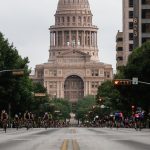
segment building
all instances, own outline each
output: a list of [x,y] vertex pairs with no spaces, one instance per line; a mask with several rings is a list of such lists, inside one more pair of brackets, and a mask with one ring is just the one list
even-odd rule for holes
[[89,95],[96,95],[98,86],[105,80],[110,80],[113,78],[112,65],[106,64],[99,62],[97,40],[97,35],[98,27],[92,24],[92,17],[93,17],[88,0],[59,0],[57,9],[55,15],[55,25],[49,27],[50,33],[50,41],[49,58],[47,63],[36,65],[35,74],[32,78],[35,81],[43,83],[46,88],[48,93],[50,97],[64,98],[70,100],[71,102],[75,102],[84,96]]
[[117,45],[116,43],[116,49],[117,53],[116,54],[116,58],[117,62],[116,67],[117,69],[119,66],[123,66],[124,65],[123,58],[123,32],[118,31],[117,35],[116,36],[116,41]]
[[[121,63],[119,59],[117,59],[117,66],[119,66],[126,65],[128,60],[128,56],[132,53],[133,49],[138,47],[142,45],[142,43],[147,42],[145,41],[150,40],[150,0],[123,0],[123,39],[123,43],[122,48],[123,46],[122,55],[122,59]],[[116,52],[118,53],[118,51]],[[118,54],[116,55],[118,56]],[[120,54],[120,51],[119,52]]]

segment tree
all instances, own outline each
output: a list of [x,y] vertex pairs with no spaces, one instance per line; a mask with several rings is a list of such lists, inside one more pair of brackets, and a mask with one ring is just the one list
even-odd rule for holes
[[32,100],[32,93],[31,95],[32,87],[32,83],[29,77],[30,70],[28,69],[28,65],[29,61],[27,57],[26,58],[22,58],[18,53],[17,49],[12,45],[14,44],[9,44],[8,40],[4,38],[4,37],[2,33],[0,33],[0,71],[5,70],[22,69],[24,70],[24,74],[22,77],[14,76],[8,72],[3,71],[0,75],[0,109],[4,109],[8,110],[8,105],[11,106],[11,109],[13,113],[21,111],[23,111],[31,106],[30,105],[30,104]]
[[81,120],[83,123],[84,121],[85,120],[87,115],[94,105],[96,105],[96,102],[94,96],[87,96],[77,102],[76,109],[76,119]]
[[62,99],[55,98],[55,99],[50,100],[49,106],[50,110],[49,108],[51,115],[52,113],[53,119],[61,119],[66,121],[66,119],[70,119],[71,107],[71,103],[69,101]]
[[[49,103],[49,99],[46,88],[40,83],[33,83],[33,100],[31,106],[31,110],[37,114],[40,115],[42,113],[46,112],[47,110],[47,104]],[[36,96],[37,93],[42,93],[46,95],[44,96]]]
[[[149,82],[150,84],[150,42],[146,42],[148,43],[145,43],[140,47],[134,50],[132,54],[129,57],[129,59],[126,67],[124,68],[123,73],[125,77],[125,78],[132,79],[132,77],[138,77],[139,81]],[[137,85],[133,85],[130,90],[128,90],[129,95],[128,96],[129,99],[133,101],[131,102],[138,106],[143,108],[148,111],[150,108],[150,95],[149,93],[150,89],[150,85],[140,84],[140,83]]]
[[119,91],[115,88],[113,82],[111,81],[107,81],[103,82],[101,86],[99,86],[96,97],[97,103],[99,105],[103,105],[108,108],[110,108],[111,111],[120,110],[124,109],[124,105],[122,99],[122,98]]

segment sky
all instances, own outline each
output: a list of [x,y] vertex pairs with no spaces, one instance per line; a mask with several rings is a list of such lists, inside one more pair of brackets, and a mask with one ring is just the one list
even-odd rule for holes
[[[29,67],[34,70],[35,65],[44,63],[48,62],[50,41],[49,27],[54,24],[54,15],[56,11],[58,0],[0,0],[0,32],[3,32],[4,37],[8,39],[9,43],[13,43],[14,46],[18,51],[22,58],[28,57],[30,62]],[[116,49],[115,51],[116,43],[116,35],[118,30],[122,31],[122,0],[89,0],[90,5],[93,16],[93,24],[99,27],[98,34],[98,39],[99,57],[100,61],[108,64],[112,64],[114,71],[116,67]]]

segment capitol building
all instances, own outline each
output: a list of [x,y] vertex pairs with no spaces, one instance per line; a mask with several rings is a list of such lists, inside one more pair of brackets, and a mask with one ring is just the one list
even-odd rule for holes
[[41,64],[36,65],[35,69],[35,73],[32,77],[34,82],[41,82],[47,89],[48,96],[54,98],[64,98],[74,103],[85,96],[90,95],[96,95],[98,86],[106,80],[113,80],[113,72],[112,65],[101,62],[99,60],[98,52],[99,52],[97,40],[98,36],[97,37],[98,26],[93,25],[92,21],[93,17],[88,0],[59,0],[56,12],[54,16],[55,18],[55,25],[50,26],[49,30],[50,34],[50,47],[49,51],[48,62]]

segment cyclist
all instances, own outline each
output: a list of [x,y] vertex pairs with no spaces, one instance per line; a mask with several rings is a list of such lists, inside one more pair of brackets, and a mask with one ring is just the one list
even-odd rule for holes
[[7,125],[8,119],[8,115],[6,111],[4,109],[1,114],[1,119],[3,126],[3,128],[6,134]]
[[20,124],[20,120],[18,115],[16,114],[15,113],[14,122],[15,126],[18,131],[18,129]]
[[44,126],[47,130],[49,120],[49,116],[47,112],[45,112],[43,119]]
[[24,114],[24,120],[27,130],[29,129],[30,119],[30,114],[27,110]]
[[31,111],[30,114],[30,127],[34,127],[34,115]]

